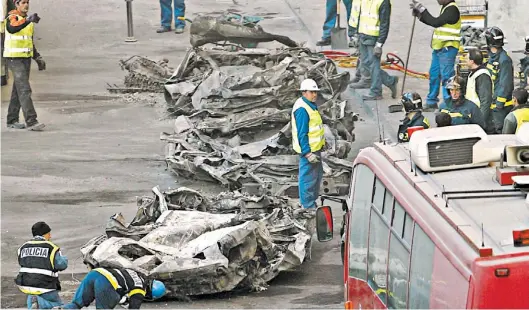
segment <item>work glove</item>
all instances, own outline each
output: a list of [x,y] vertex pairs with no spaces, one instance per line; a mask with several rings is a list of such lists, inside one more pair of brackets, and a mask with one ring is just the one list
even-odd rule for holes
[[374,56],[378,58],[380,58],[382,54],[382,46],[384,46],[380,43],[376,43],[375,47],[374,48]]
[[46,69],[46,64],[42,57],[40,56],[38,56],[35,60],[37,63],[39,72],[40,71],[42,71]]
[[[415,17],[423,13],[426,9],[426,7],[421,3],[415,0],[412,0],[410,4],[410,9],[414,10],[412,11],[412,15],[413,13]],[[418,12],[418,15],[415,15],[416,13],[414,12]]]
[[358,36],[355,35],[350,38],[350,45],[348,45],[352,48],[358,48],[359,46],[359,41]]
[[33,13],[33,14],[27,17],[27,21],[33,22],[34,23],[38,23],[40,20],[40,18],[37,13]]
[[308,161],[313,164],[320,162],[319,158],[318,157],[318,156],[313,153],[310,153],[305,156]]

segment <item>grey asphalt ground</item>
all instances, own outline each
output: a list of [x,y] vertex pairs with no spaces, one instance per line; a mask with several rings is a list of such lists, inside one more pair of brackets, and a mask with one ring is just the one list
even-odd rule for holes
[[[47,71],[37,71],[35,64],[31,78],[33,95],[40,122],[48,124],[44,132],[9,131],[4,126],[11,85],[2,88],[1,163],[1,266],[2,286],[1,307],[24,307],[25,296],[16,289],[12,280],[17,273],[16,248],[30,237],[30,226],[37,221],[47,221],[52,228],[53,239],[70,259],[70,267],[61,276],[63,287],[62,296],[65,301],[70,300],[78,280],[86,270],[78,258],[80,246],[94,236],[103,233],[107,218],[120,211],[129,219],[136,213],[135,196],[150,195],[150,189],[157,185],[164,189],[186,185],[212,193],[223,189],[213,185],[179,180],[166,171],[163,159],[163,144],[159,139],[160,132],[172,130],[172,122],[162,114],[164,99],[158,95],[127,98],[108,94],[105,83],[122,84],[124,73],[118,65],[118,60],[140,54],[156,60],[167,58],[171,66],[176,67],[189,46],[188,29],[182,36],[173,33],[155,34],[159,22],[160,9],[157,1],[133,1],[136,43],[125,43],[126,31],[125,2],[104,0],[82,1],[55,0],[50,2],[32,1],[30,9],[42,18],[36,29],[36,46],[47,62]],[[343,284],[338,232],[342,213],[338,206],[333,206],[335,222],[335,239],[326,243],[314,242],[312,259],[297,270],[282,274],[274,280],[267,291],[244,294],[224,294],[195,299],[191,302],[165,301],[143,305],[155,308],[340,308],[343,301]],[[250,15],[262,15],[267,18],[261,23],[266,31],[288,35],[297,41],[305,41],[311,48],[320,37],[326,1],[286,0],[253,1],[247,0],[202,0],[198,2],[187,1],[187,18],[199,14],[215,14],[228,9],[235,9]],[[378,128],[384,127],[384,137],[393,138],[402,113],[388,114],[386,106],[395,100],[386,99],[378,102],[378,114],[375,103],[358,100],[360,92],[346,91],[341,98],[348,99],[361,116],[355,130],[356,140],[353,146],[353,155],[379,138]],[[406,1],[393,1],[392,29],[383,52],[393,52],[405,58],[412,21]],[[410,68],[419,71],[427,71],[430,59],[430,28],[417,22]],[[426,81],[408,77],[405,90],[417,90],[425,97],[428,85]],[[429,0],[424,3],[437,12],[437,1]],[[384,96],[389,99],[389,92],[386,88]],[[278,46],[272,43],[263,46]]]

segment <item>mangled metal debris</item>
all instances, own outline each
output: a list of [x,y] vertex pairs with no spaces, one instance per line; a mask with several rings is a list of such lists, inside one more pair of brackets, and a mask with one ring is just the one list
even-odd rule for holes
[[261,290],[281,271],[290,269],[303,263],[306,257],[310,257],[311,237],[314,231],[314,213],[310,210],[301,209],[292,201],[287,198],[268,195],[252,196],[235,192],[222,193],[212,197],[207,197],[192,189],[181,188],[163,193],[155,186],[153,196],[139,197],[137,215],[127,224],[121,214],[116,214],[108,221],[105,235],[94,238],[81,248],[84,261],[96,266],[131,268],[149,277],[163,281],[169,289],[169,297],[209,294],[234,290]]
[[176,118],[173,133],[163,133],[161,139],[167,141],[166,160],[168,166],[177,176],[221,183],[231,189],[239,189],[257,195],[267,194],[297,197],[298,156],[292,151],[290,127],[291,110],[294,102],[300,95],[298,91],[300,81],[306,78],[315,79],[322,89],[318,104],[324,122],[328,150],[323,154],[325,171],[322,194],[344,194],[348,192],[351,164],[344,160],[350,151],[350,143],[354,141],[353,129],[356,115],[348,109],[345,101],[336,100],[347,86],[349,79],[349,72],[338,73],[334,63],[319,56],[304,48],[294,48],[273,50],[261,49],[232,52],[197,48],[190,50],[165,86],[168,113]]
[[112,85],[107,84],[107,88],[110,92],[117,93],[154,92],[163,92],[163,86],[174,70],[174,68],[169,67],[167,59],[163,59],[157,62],[141,56],[133,56],[125,60],[120,60],[120,65],[123,70],[129,71],[124,81],[124,86]]
[[462,27],[461,32],[461,43],[463,46],[481,48],[486,46],[486,40],[484,34],[485,29],[483,28],[477,28],[467,25]]

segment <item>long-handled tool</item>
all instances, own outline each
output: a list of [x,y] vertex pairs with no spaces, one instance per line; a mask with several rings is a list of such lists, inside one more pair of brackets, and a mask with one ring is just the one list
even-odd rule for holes
[[335,27],[331,29],[331,48],[334,49],[347,49],[348,47],[347,34],[347,29],[345,28],[341,28],[340,25],[340,13],[341,1],[337,0],[337,27]]
[[[414,32],[416,21],[417,18],[414,15],[413,21],[411,34],[409,42],[408,50],[405,65],[404,75],[402,83],[401,94],[401,98],[404,92],[406,78],[408,70],[409,59],[410,55]],[[391,113],[398,112],[402,111],[402,105],[398,104],[394,105],[389,105],[389,112]]]

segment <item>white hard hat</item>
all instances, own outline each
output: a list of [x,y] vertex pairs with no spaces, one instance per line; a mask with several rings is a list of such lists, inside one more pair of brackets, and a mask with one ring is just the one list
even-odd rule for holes
[[299,90],[302,91],[320,91],[320,89],[318,87],[318,86],[314,80],[310,79],[305,79],[301,84]]

